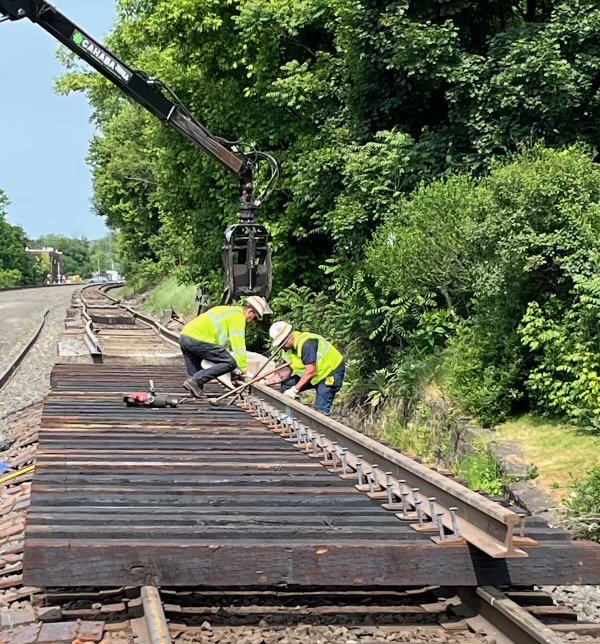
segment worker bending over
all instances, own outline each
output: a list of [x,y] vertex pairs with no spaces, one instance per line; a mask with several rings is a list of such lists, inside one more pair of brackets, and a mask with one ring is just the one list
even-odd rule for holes
[[326,415],[330,414],[334,399],[342,386],[345,374],[345,361],[341,353],[330,343],[320,335],[304,332],[295,332],[290,324],[283,322],[277,322],[270,327],[270,335],[273,347],[285,349],[284,357],[291,367],[293,375],[281,384],[281,390],[285,395],[295,399],[300,391],[311,388],[316,388],[315,409]]
[[[228,373],[241,376],[247,371],[247,359],[245,337],[246,324],[252,322],[257,318],[262,319],[263,315],[273,313],[265,298],[257,296],[249,296],[242,306],[217,306],[200,315],[182,328],[179,342],[184,357],[189,378],[184,382],[183,387],[196,397],[203,396],[203,386],[211,380]],[[213,366],[203,369],[202,360],[210,361]]]

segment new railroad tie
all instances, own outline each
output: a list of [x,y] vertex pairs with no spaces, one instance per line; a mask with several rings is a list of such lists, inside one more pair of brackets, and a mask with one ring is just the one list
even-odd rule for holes
[[[253,392],[236,406],[212,406],[206,401],[173,409],[126,409],[119,392],[143,388],[151,377],[159,391],[180,396],[184,373],[180,365],[96,365],[57,365],[52,372],[52,390],[45,402],[25,540],[24,579],[29,585],[74,587],[89,585],[277,587],[335,585],[356,588],[443,583],[447,585],[577,583],[600,578],[599,551],[584,543],[573,543],[530,518],[529,538],[540,542],[539,547],[526,549],[530,557],[495,559],[483,553],[478,544],[498,552],[495,540],[483,543],[467,529],[459,503],[444,505],[441,494],[427,486],[437,473],[427,470],[428,479],[416,480],[411,470],[399,477],[393,461],[375,457],[368,442],[360,452],[346,436],[330,434],[330,419],[314,424],[293,407]],[[430,534],[413,530],[409,525],[419,523],[417,513],[436,530]],[[224,393],[220,385],[208,384],[209,396]],[[516,537],[520,538],[521,517],[517,517]]]

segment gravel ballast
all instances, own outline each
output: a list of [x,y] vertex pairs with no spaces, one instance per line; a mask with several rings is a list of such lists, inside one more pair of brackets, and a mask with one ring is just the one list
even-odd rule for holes
[[56,287],[0,292],[0,316],[2,316],[2,330],[0,334],[0,370],[4,370],[14,359],[32,332],[39,324],[46,310],[50,309],[45,326],[37,341],[7,384],[3,387],[0,399],[0,442],[3,440],[7,424],[7,418],[15,412],[41,399],[48,392],[51,370],[57,359],[57,348],[58,340],[64,330],[64,323],[67,309],[70,305],[73,293],[81,286]]

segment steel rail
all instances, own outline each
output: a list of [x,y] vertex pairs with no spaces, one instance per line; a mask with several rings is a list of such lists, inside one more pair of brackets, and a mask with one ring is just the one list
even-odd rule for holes
[[149,644],[172,644],[172,639],[170,635],[166,619],[160,594],[157,588],[153,586],[145,586],[141,588],[141,596],[146,623],[150,640]]
[[43,316],[40,323],[29,337],[25,344],[16,357],[0,376],[0,389],[5,386],[17,368],[29,352],[39,337],[45,325],[49,313],[49,309],[47,309]]
[[134,319],[138,319],[147,325],[153,328],[163,337],[168,341],[178,346],[179,348],[179,334],[169,329],[150,316],[142,313],[125,304],[118,298],[112,296],[105,292],[105,290],[117,288],[125,283],[113,283],[111,284],[106,284],[99,288],[103,295],[105,297],[110,300],[116,305],[130,313]]
[[92,328],[92,320],[87,311],[85,303],[82,307],[82,317],[85,321],[84,336],[84,340],[89,350],[91,355],[95,357],[102,356],[102,349],[97,337]]
[[[560,644],[564,641],[558,634],[496,588],[487,585],[475,588],[465,587],[457,590],[457,597],[461,603],[451,609],[457,616],[463,618],[473,633],[483,630],[500,644]],[[171,639],[159,590],[153,586],[147,586],[140,589],[150,644],[171,644]]]
[[128,312],[133,318],[138,320],[144,325],[155,330],[162,338],[179,348],[179,334],[172,331],[150,316],[141,313],[125,304],[119,299],[112,296],[105,292],[105,289],[117,288],[125,283],[120,282],[101,285],[88,285],[82,289],[81,293],[82,307],[82,316],[85,321],[85,332],[84,339],[92,356],[102,356],[103,352],[101,347],[101,343],[92,328],[93,322],[88,312],[88,309],[97,308],[85,296],[84,291],[89,288],[96,287],[103,296],[113,303],[112,308],[120,308]]
[[81,286],[81,283],[62,283],[58,284],[45,284],[24,286],[12,287],[4,287],[0,288],[0,293],[4,292],[8,292],[26,290],[43,289],[49,288],[66,287],[70,286],[72,287],[77,286]]
[[127,311],[136,319],[155,329],[164,339],[179,347],[179,334],[169,329],[153,318],[147,315],[143,314],[124,304],[120,303],[119,306]]
[[353,429],[277,392],[268,386],[258,383],[251,387],[251,391],[290,419],[294,419],[319,436],[328,441],[329,449],[334,443],[350,450],[346,456],[348,465],[354,469],[358,467],[370,469],[376,464],[380,472],[390,472],[393,478],[390,482],[394,495],[399,499],[407,486],[412,490],[413,500],[421,501],[424,514],[431,516],[429,499],[436,498],[433,507],[436,514],[444,514],[441,518],[445,527],[452,530],[452,514],[449,508],[456,508],[455,517],[461,537],[493,558],[526,557],[527,553],[516,546],[521,544],[530,545],[536,544],[513,537],[515,527],[523,523],[523,518],[514,512],[492,501],[385,445]]
[[463,588],[458,591],[459,598],[479,617],[483,618],[503,635],[507,640],[516,644],[560,644],[565,641],[551,629],[497,589],[489,586],[482,586],[475,588]]

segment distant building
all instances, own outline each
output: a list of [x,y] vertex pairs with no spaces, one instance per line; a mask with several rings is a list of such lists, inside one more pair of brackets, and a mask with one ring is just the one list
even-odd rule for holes
[[66,279],[63,273],[63,253],[52,248],[48,247],[49,248],[35,249],[26,249],[26,252],[31,255],[47,257],[50,269],[47,278],[47,284],[57,284],[62,283]]
[[121,278],[118,271],[114,270],[106,270],[105,272],[109,280],[115,282],[121,281]]

